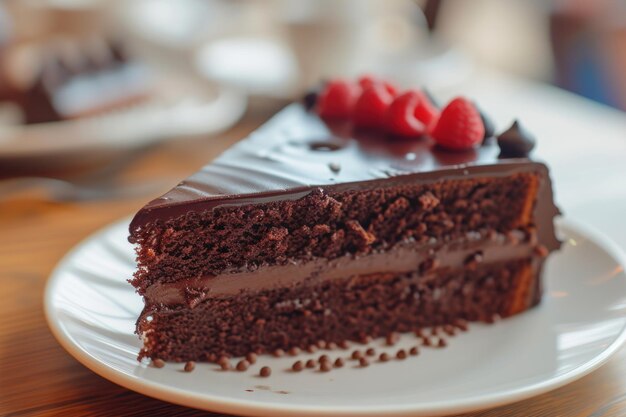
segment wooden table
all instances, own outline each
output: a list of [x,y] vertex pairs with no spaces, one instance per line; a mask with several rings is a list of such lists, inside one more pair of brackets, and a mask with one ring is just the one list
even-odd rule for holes
[[[122,416],[139,414],[177,416],[207,415],[207,413],[170,404],[134,393],[101,378],[80,364],[62,349],[47,328],[42,307],[43,290],[49,273],[62,256],[75,245],[93,232],[122,217],[132,214],[152,196],[142,196],[133,199],[76,203],[57,203],[30,198],[0,203],[0,357],[0,416],[104,415]],[[626,416],[626,350],[622,349],[610,362],[597,371],[561,389],[518,403],[468,415],[473,416],[581,416]],[[168,143],[141,157],[123,176],[125,181],[160,178],[165,179],[163,191],[195,170],[230,144],[258,125],[262,120],[248,118],[233,130],[217,138],[194,142],[194,146],[184,143]]]

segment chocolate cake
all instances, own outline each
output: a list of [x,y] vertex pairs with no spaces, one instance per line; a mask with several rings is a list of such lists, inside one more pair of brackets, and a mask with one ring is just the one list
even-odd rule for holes
[[[137,246],[138,269],[131,282],[146,303],[136,325],[144,344],[139,356],[172,361],[215,361],[222,356],[235,356],[314,345],[321,340],[338,344],[464,320],[491,321],[495,316],[508,317],[524,311],[541,302],[541,269],[549,252],[559,247],[552,223],[556,213],[548,170],[544,164],[510,152],[501,157],[497,139],[488,137],[482,145],[460,152],[438,147],[427,137],[406,140],[373,130],[357,130],[349,120],[326,120],[297,102],[285,108],[265,125],[161,197],[141,208],[130,224],[130,241]],[[515,132],[508,132],[505,142],[510,144]]]
[[80,39],[57,37],[40,43],[7,47],[0,55],[0,101],[12,102],[21,110],[24,123],[30,124],[74,119],[99,114],[133,104],[144,100],[148,94],[149,84],[146,68],[128,55],[123,43],[99,37]]

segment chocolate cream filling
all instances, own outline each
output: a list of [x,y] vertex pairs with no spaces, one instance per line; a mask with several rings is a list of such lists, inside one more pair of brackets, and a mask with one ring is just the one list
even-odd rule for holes
[[270,289],[290,287],[301,284],[306,285],[314,285],[325,281],[349,278],[379,273],[392,274],[410,273],[415,271],[432,272],[438,269],[460,269],[471,264],[491,264],[532,257],[536,245],[532,243],[533,239],[526,239],[523,231],[514,231],[509,234],[510,238],[498,233],[495,238],[452,243],[442,246],[417,244],[413,241],[399,244],[390,249],[360,256],[348,255],[336,259],[330,260],[320,258],[304,262],[296,262],[284,265],[260,267],[257,271],[235,272],[187,279],[172,283],[158,283],[147,288],[145,295],[146,304],[158,304],[172,306],[186,304],[193,308],[197,303],[206,299],[233,296],[246,291],[256,292]]

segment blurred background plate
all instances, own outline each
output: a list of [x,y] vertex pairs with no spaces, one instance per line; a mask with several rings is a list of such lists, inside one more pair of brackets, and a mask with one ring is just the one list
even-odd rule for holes
[[156,88],[149,100],[135,105],[88,118],[30,125],[0,125],[0,163],[2,170],[15,168],[36,161],[38,169],[81,164],[90,164],[170,139],[216,134],[229,128],[240,119],[246,108],[246,97],[233,88],[205,83],[201,86],[187,82],[181,77],[155,79]]

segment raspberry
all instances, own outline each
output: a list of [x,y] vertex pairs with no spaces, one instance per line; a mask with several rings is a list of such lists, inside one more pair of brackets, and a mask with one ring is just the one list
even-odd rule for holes
[[354,124],[359,127],[372,128],[385,128],[386,112],[393,99],[390,93],[380,84],[372,84],[370,87],[366,88],[358,99],[354,107],[353,116]]
[[323,90],[318,99],[317,108],[317,112],[321,117],[330,118],[349,118],[352,112],[355,103],[360,93],[360,87],[353,83],[343,80],[338,79],[329,82]]
[[478,111],[472,102],[462,97],[458,97],[453,100],[444,108],[438,121],[431,134],[438,145],[453,150],[464,150],[469,149],[482,142],[484,134],[484,126]]
[[419,96],[419,102],[415,110],[414,114],[416,118],[420,121],[426,126],[428,130],[431,130],[435,125],[440,116],[440,112],[437,108],[431,101],[426,94],[419,90],[415,92],[417,92]]
[[390,82],[386,80],[381,79],[372,75],[362,75],[358,80],[359,85],[365,90],[375,84],[379,84],[384,86],[384,87],[390,95],[394,97],[397,96],[397,92],[398,90],[395,85]]
[[418,120],[415,116],[415,110],[419,103],[419,95],[414,91],[410,91],[395,98],[387,110],[387,128],[390,133],[401,136],[408,137],[414,137],[422,135],[425,131],[425,127],[423,123]]

